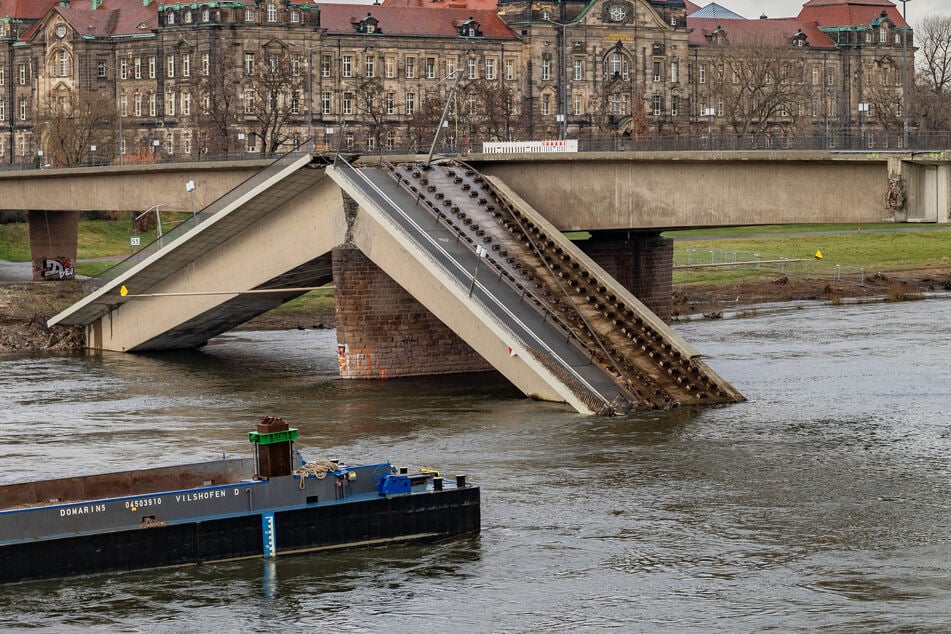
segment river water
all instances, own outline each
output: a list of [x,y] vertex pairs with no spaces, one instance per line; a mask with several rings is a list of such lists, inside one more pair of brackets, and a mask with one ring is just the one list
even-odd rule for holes
[[951,297],[913,303],[807,308],[732,320],[687,323],[676,326],[750,401],[724,407],[653,412],[608,419],[580,416],[559,405],[527,401],[496,374],[366,382],[337,380],[334,331],[235,333],[220,337],[200,352],[146,356],[0,356],[0,482],[199,460],[248,452],[247,433],[262,415],[280,415],[302,431],[298,447],[309,458],[337,457],[353,463],[383,459],[466,474],[483,488],[483,533],[478,540],[442,545],[301,556],[10,585],[0,594],[0,628],[99,629],[130,631],[280,631],[311,627],[343,631],[437,632],[632,631],[949,631],[951,625]]

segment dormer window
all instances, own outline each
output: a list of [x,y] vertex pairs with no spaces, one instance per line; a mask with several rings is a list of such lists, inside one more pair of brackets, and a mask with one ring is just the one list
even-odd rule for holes
[[269,23],[275,23],[277,20],[277,9],[276,4],[270,3],[266,5],[266,21]]
[[480,24],[471,17],[459,26],[459,34],[463,37],[481,37],[482,35]]
[[880,43],[887,43],[888,39],[888,30],[886,25],[882,25],[879,30],[879,39]]
[[184,11],[183,14],[183,23],[188,24],[192,23],[192,12],[190,11]]
[[379,25],[378,20],[368,13],[365,17],[358,22],[354,24],[356,32],[369,34],[376,33],[382,33],[382,30]]
[[174,25],[175,23],[175,13],[170,11],[166,13],[166,25]]
[[791,42],[794,47],[804,48],[808,46],[807,36],[800,30],[792,37]]
[[255,21],[255,17],[254,10],[252,9],[247,9],[245,10],[244,21],[247,22],[253,22]]
[[210,21],[210,11],[207,9],[203,9],[201,14],[201,18],[202,22],[206,22]]
[[297,11],[291,11],[290,14],[290,22],[293,23],[299,23],[300,21],[300,13]]

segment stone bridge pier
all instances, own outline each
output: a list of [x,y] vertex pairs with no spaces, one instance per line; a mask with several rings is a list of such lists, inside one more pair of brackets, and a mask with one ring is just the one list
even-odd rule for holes
[[32,263],[33,281],[72,279],[75,274],[78,240],[79,211],[54,211],[30,210],[28,214],[30,247]]

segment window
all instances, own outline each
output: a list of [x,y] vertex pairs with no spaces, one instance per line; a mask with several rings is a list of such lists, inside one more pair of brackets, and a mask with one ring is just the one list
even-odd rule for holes
[[254,114],[254,95],[252,90],[246,90],[244,94],[244,110],[245,114]]
[[673,116],[678,116],[679,104],[680,99],[676,96],[671,96],[671,110],[670,114]]
[[1,99],[0,100],[0,119],[4,119],[6,116],[6,105],[5,100]]
[[167,77],[171,78],[175,78],[175,59],[173,55],[167,55]]
[[386,148],[389,150],[393,150],[395,146],[395,134],[392,130],[387,132],[386,137]]
[[832,69],[827,69],[826,74],[826,81],[827,85],[831,86],[834,85],[834,75]]
[[298,76],[301,74],[300,71],[302,61],[300,56],[294,56],[291,62],[291,71],[293,76]]
[[[23,63],[18,63],[18,83],[25,86],[27,77],[26,72],[26,65]],[[103,70],[103,74],[99,76],[105,76],[105,64],[101,62],[101,66]]]
[[332,92],[326,91],[321,93],[321,114],[331,114]]
[[183,116],[187,116],[191,114],[191,97],[190,92],[185,91],[181,93],[181,113]]
[[654,95],[652,98],[652,114],[655,116],[659,116],[662,114],[663,104],[662,95]]
[[332,61],[332,57],[329,55],[322,55],[320,63],[321,76],[326,78],[331,76]]
[[365,62],[365,74],[367,78],[371,78],[375,76],[375,59],[372,55],[367,55]]
[[4,66],[0,66],[0,86],[6,85],[5,84],[5,68]]
[[716,116],[721,117],[723,116],[724,106],[724,102],[722,98],[721,98],[717,100],[716,109]]
[[544,116],[547,116],[551,114],[551,95],[546,93],[542,97],[542,112],[540,113]]
[[296,90],[291,93],[291,105],[290,109],[292,114],[300,114],[301,91]]
[[576,93],[573,95],[572,108],[572,113],[577,116],[583,114],[583,97],[581,93]]
[[119,143],[119,148],[120,154],[125,155],[126,153],[126,142],[125,138],[120,138]]
[[415,93],[407,93],[406,98],[406,115],[411,116],[415,113]]
[[671,61],[670,64],[670,79],[671,83],[677,83],[679,80],[679,66],[677,61]]
[[148,100],[149,116],[154,118],[157,114],[157,97],[156,93],[150,93]]
[[541,69],[541,78],[544,82],[551,79],[551,60],[547,58],[542,60]]
[[657,82],[661,81],[662,77],[662,63],[659,61],[653,61],[653,81]]
[[505,79],[510,81],[515,79],[515,68],[514,61],[510,59],[505,60]]
[[388,115],[393,115],[395,112],[395,93],[391,92],[387,92],[384,96],[385,112]]
[[408,56],[405,61],[405,74],[406,78],[411,79],[416,78],[416,57]]
[[266,21],[269,23],[273,23],[277,21],[277,9],[276,4],[270,3],[266,5]]
[[698,84],[706,84],[706,64],[698,64]]
[[142,95],[138,92],[134,94],[133,101],[133,110],[134,116],[138,117],[142,117]]
[[186,154],[191,154],[192,148],[192,140],[191,133],[187,132],[183,134],[183,152]]
[[253,133],[248,133],[247,138],[247,151],[252,153],[256,151],[256,135]]
[[609,106],[611,114],[616,116],[622,114],[620,95],[616,94],[611,94],[609,98]]
[[298,11],[291,11],[290,14],[290,22],[295,24],[300,22],[300,15]]
[[343,100],[342,109],[344,115],[351,115],[353,112],[353,94],[348,92],[343,94]]
[[171,91],[167,91],[165,97],[165,114],[168,116],[175,116],[176,111],[176,107],[175,94]]
[[812,84],[817,86],[820,82],[820,74],[819,67],[816,66],[812,68]]
[[496,80],[496,64],[497,60],[493,58],[486,58],[485,63],[486,67],[485,74],[485,79],[490,80]]
[[166,13],[166,23],[167,25],[171,25],[175,24],[175,16],[174,12],[170,11],[169,11],[167,12]]
[[436,75],[436,60],[432,57],[427,57],[426,60],[425,71],[427,79],[434,79]]
[[353,61],[352,56],[348,55],[344,55],[342,58],[342,73],[343,77],[352,77],[352,65]]
[[128,116],[127,99],[126,95],[122,95],[120,99],[120,116],[124,117]]
[[244,57],[244,70],[246,75],[252,75],[254,71],[255,59],[254,53],[245,52]]
[[210,10],[208,9],[203,9],[201,13],[201,21],[206,22],[210,21]]
[[201,56],[201,72],[203,76],[208,76],[210,71],[210,53],[203,53]]
[[156,76],[156,57],[151,55],[148,59],[148,77],[153,80]]
[[366,149],[371,152],[374,151],[375,147],[375,139],[372,137],[367,137],[366,142]]
[[579,81],[583,80],[584,76],[584,65],[582,59],[574,59],[573,62],[573,78],[575,81]]
[[390,79],[395,78],[396,74],[396,57],[385,57],[385,77]]
[[69,76],[69,59],[68,52],[64,51],[60,51],[58,54],[57,64],[58,66],[58,76],[63,77]]
[[880,27],[879,34],[879,39],[880,43],[886,43],[888,40],[888,28],[884,25]]
[[124,58],[119,61],[119,71],[120,79],[124,80],[128,78],[128,61]]
[[447,75],[453,74],[458,67],[456,58],[452,57],[446,59],[446,69]]
[[141,79],[142,75],[142,68],[141,57],[136,57],[133,61],[133,75],[135,79]]
[[174,152],[174,140],[172,134],[168,134],[165,138],[165,151],[168,155],[172,155]]
[[866,31],[865,34],[865,42],[867,43],[871,43],[872,41],[872,32],[870,31]]
[[192,12],[190,11],[184,11],[183,14],[183,23],[188,24],[192,23]]
[[19,119],[24,122],[27,118],[27,100],[24,98],[20,98],[19,103]]
[[255,18],[254,10],[249,8],[245,10],[244,19],[245,22],[254,22]]
[[468,63],[468,79],[477,79],[477,61],[475,57],[469,57],[467,61]]

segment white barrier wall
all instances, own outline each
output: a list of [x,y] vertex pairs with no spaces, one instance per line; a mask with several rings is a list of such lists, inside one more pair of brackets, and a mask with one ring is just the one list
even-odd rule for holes
[[578,152],[578,142],[575,138],[570,140],[521,141],[513,142],[487,142],[483,143],[483,153],[487,154],[500,153],[540,153],[563,152]]

